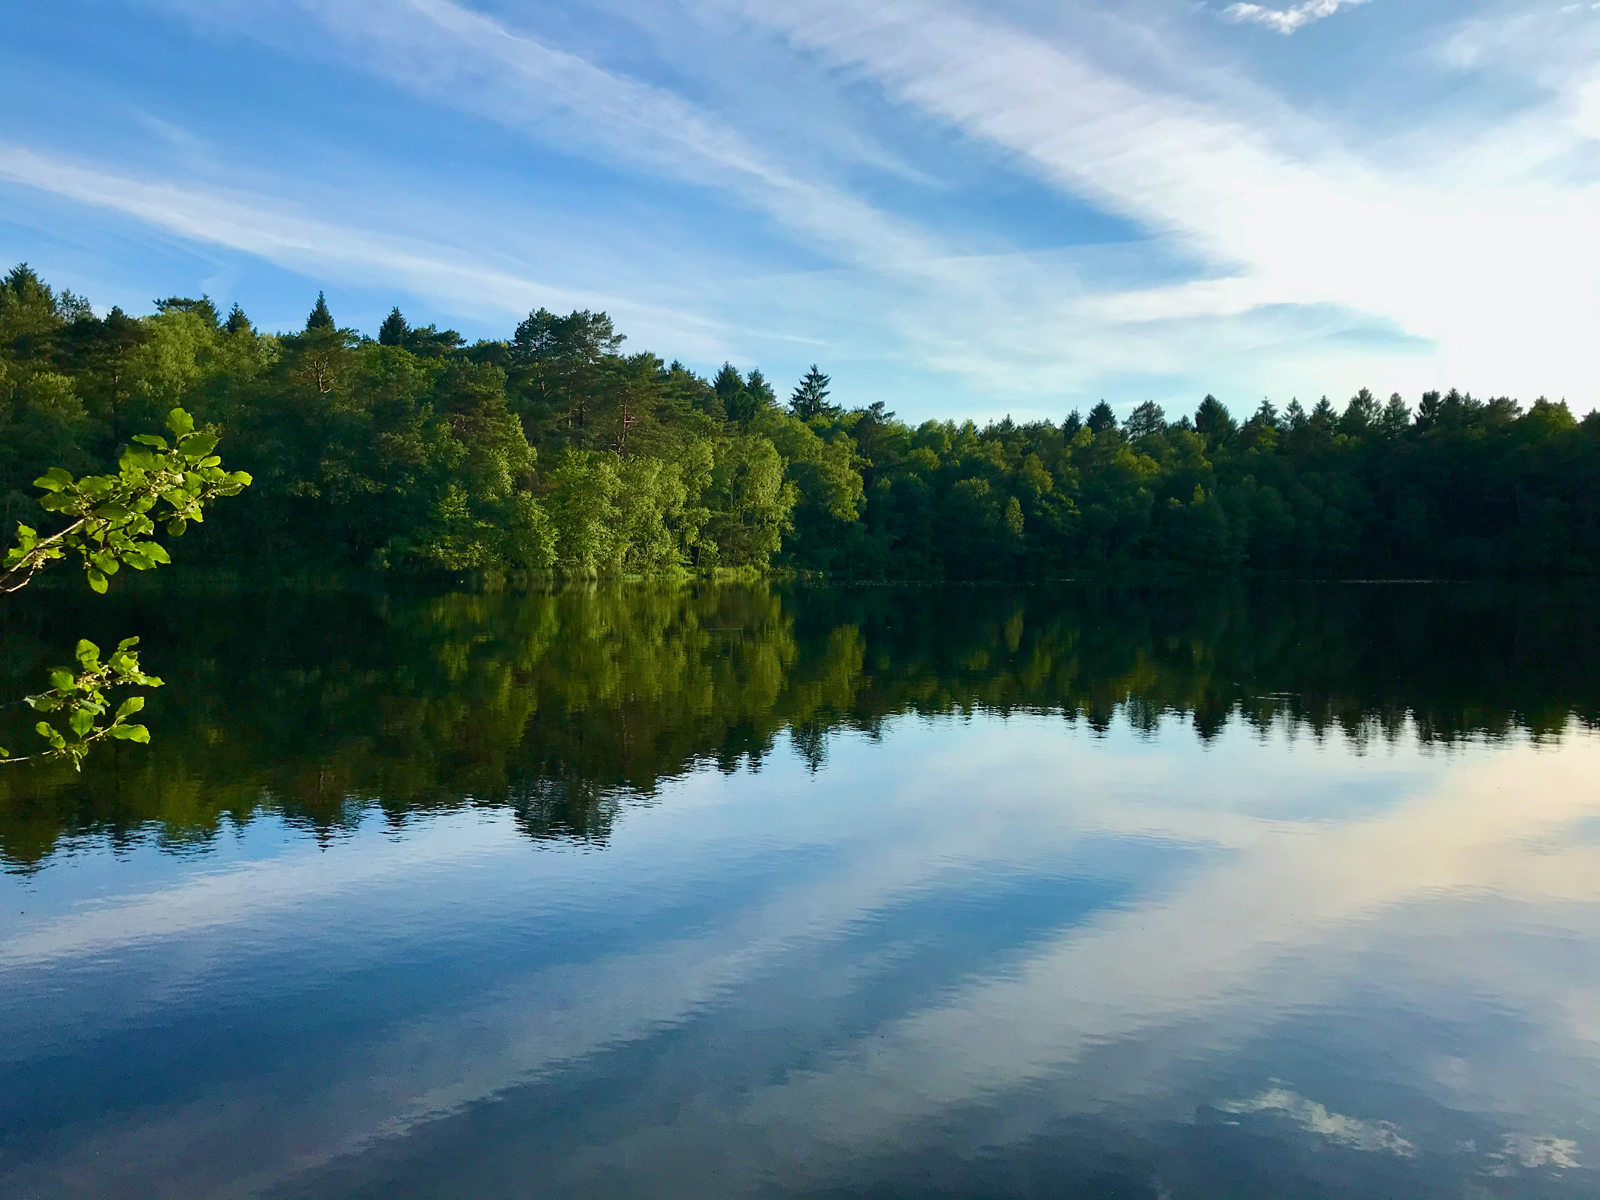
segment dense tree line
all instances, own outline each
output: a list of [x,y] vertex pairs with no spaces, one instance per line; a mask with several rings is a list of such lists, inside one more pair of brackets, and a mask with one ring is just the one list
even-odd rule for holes
[[0,627],[0,695],[39,675],[61,637],[138,627],[167,680],[148,710],[159,735],[149,747],[116,746],[88,758],[82,776],[53,761],[0,772],[0,864],[22,870],[47,858],[65,836],[158,837],[189,846],[265,811],[329,837],[380,807],[398,824],[415,814],[480,805],[509,809],[530,837],[604,841],[625,805],[657,794],[661,782],[697,769],[756,770],[788,743],[817,767],[840,732],[879,734],[903,715],[1051,713],[1102,731],[1118,719],[1146,731],[1184,720],[1205,740],[1232,724],[1367,745],[1407,736],[1445,747],[1465,738],[1557,737],[1576,726],[1600,727],[1600,612],[1588,582],[1486,582],[1463,585],[1064,585],[959,587],[775,586],[770,583],[586,583],[543,591],[436,594],[435,589],[219,592],[209,580],[190,591],[123,589],[79,606],[37,593]]
[[1107,403],[1055,423],[903,423],[879,403],[851,410],[834,402],[828,377],[815,368],[783,400],[762,373],[725,366],[710,380],[649,353],[630,354],[605,313],[534,311],[507,340],[467,343],[456,331],[412,326],[396,308],[372,339],[338,325],[321,297],[300,332],[260,333],[237,306],[225,316],[206,299],[169,298],[140,318],[114,308],[105,316],[18,266],[0,284],[0,512],[7,524],[33,512],[31,480],[48,466],[103,470],[114,450],[180,404],[226,441],[230,463],[254,475],[253,491],[182,548],[186,557],[438,570],[602,575],[781,566],[845,576],[922,578],[1045,577],[1130,565],[1193,571],[1238,570],[1387,575],[1597,572],[1600,568],[1600,416],[1576,420],[1565,404],[1428,392],[1416,408],[1362,391],[1344,406],[1264,403],[1243,419],[1211,396],[1176,420],[1149,402],[1121,421]]

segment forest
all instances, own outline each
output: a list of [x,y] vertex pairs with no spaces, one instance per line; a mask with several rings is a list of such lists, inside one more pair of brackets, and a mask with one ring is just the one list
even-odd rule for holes
[[0,281],[0,517],[6,529],[39,517],[34,479],[48,469],[103,471],[132,436],[152,433],[175,406],[223,440],[217,452],[256,483],[172,549],[182,561],[281,571],[309,566],[412,573],[598,577],[779,569],[843,579],[1047,579],[1109,571],[1394,577],[1595,574],[1600,571],[1600,413],[1577,419],[1564,401],[1483,399],[1456,390],[1383,400],[1365,388],[1341,407],[1327,399],[1235,412],[1212,395],[1178,416],[1146,401],[1121,419],[1106,401],[1053,422],[903,422],[881,402],[850,408],[816,366],[784,394],[759,371],[725,365],[710,379],[649,352],[630,353],[606,313],[532,311],[506,339],[468,343],[457,331],[410,324],[397,307],[372,337],[339,324],[320,295],[300,331],[259,331],[237,304],[225,315],[207,298],[165,298],[146,314],[105,313],[19,264]]

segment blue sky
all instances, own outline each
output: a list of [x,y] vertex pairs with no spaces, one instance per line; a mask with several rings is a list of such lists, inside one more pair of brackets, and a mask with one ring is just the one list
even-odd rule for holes
[[1259,5],[1163,0],[649,0],[59,0],[0,6],[0,261],[24,260],[97,304],[146,311],[155,295],[208,293],[271,329],[298,326],[321,287],[340,321],[371,332],[391,305],[474,336],[504,336],[530,307],[607,309],[636,348],[708,369],[727,359],[787,383],[819,361],[847,404],[884,400],[904,417],[1052,417],[1104,397],[1122,410],[1151,397],[1179,411],[1211,391],[1239,410],[1290,399],[1458,386],[1482,394],[1567,397],[1580,412],[1600,401],[1600,4],[1485,0],[1277,0]]

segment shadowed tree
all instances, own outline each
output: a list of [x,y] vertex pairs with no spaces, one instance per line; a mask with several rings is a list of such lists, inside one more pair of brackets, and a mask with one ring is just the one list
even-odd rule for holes
[[1146,401],[1135,408],[1125,423],[1125,431],[1130,440],[1134,440],[1164,433],[1167,427],[1163,408],[1152,401]]
[[1195,431],[1210,439],[1213,445],[1219,445],[1231,438],[1237,433],[1237,424],[1225,406],[1213,396],[1208,394],[1197,409],[1194,420]]
[[397,305],[391,311],[381,324],[378,336],[379,345],[400,347],[406,344],[407,337],[411,328]]

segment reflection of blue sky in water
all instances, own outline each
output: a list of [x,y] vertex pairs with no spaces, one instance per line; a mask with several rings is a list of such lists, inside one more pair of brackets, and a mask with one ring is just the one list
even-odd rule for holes
[[1148,741],[1117,725],[1105,738],[1045,717],[894,720],[882,742],[840,738],[820,775],[779,753],[757,775],[699,772],[626,813],[606,850],[530,844],[501,810],[426,817],[397,832],[374,821],[324,849],[266,819],[198,858],[81,847],[28,880],[5,878],[2,1190],[125,1195],[133,1180],[158,1178],[164,1194],[542,1195],[853,1194],[914,1178],[931,1195],[983,1181],[996,1194],[1029,1194],[1029,1179],[1123,1179],[1157,1194],[1203,1195],[1231,1170],[1240,1196],[1267,1180],[1320,1180],[1336,1194],[1495,1195],[1591,1195],[1600,1154],[1600,844],[1600,738],[1574,731],[1557,747],[1471,744],[1448,753],[1258,736],[1234,726],[1208,748],[1176,722]]

